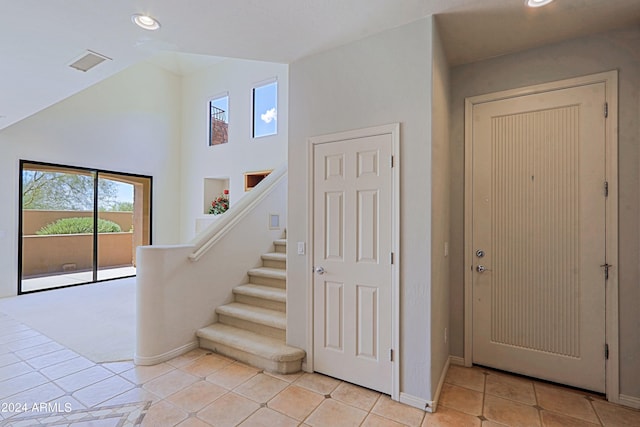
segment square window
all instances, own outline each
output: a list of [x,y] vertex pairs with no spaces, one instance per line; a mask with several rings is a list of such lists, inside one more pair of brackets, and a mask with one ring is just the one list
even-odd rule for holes
[[228,93],[210,100],[209,105],[209,145],[211,146],[223,144],[228,142],[228,116],[229,98]]
[[253,138],[257,138],[277,134],[277,81],[271,81],[262,85],[254,87],[253,92]]

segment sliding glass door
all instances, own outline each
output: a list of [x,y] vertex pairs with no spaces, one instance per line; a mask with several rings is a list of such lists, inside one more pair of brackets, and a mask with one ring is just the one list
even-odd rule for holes
[[150,213],[151,177],[34,162],[20,161],[20,253],[18,290],[19,294],[131,276],[135,275],[135,251],[137,246],[151,244],[150,225]]

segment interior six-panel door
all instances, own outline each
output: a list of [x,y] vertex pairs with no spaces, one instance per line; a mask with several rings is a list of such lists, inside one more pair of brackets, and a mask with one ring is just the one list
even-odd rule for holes
[[388,134],[314,145],[314,269],[314,370],[319,372],[389,394],[392,384],[391,377],[392,367],[389,355],[392,335],[392,274],[390,257],[392,248],[392,181],[391,166],[392,136]]
[[605,391],[605,280],[602,266],[605,262],[605,118],[603,112],[605,97],[604,83],[584,86],[474,105],[473,113],[473,362],[480,364],[601,392]]

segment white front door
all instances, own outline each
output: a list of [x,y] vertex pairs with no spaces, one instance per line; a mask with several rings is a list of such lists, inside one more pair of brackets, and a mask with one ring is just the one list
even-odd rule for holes
[[477,104],[473,108],[473,228],[472,232],[473,260],[473,362],[479,364],[601,392],[605,392],[605,273],[602,267],[606,260],[605,209],[605,84],[598,83],[583,86]]
[[322,373],[389,394],[392,387],[392,363],[389,358],[392,345],[392,287],[393,281],[391,261],[393,220],[392,134],[377,135],[313,144],[314,177],[313,194],[313,259],[315,270],[313,275],[314,309],[314,370]]

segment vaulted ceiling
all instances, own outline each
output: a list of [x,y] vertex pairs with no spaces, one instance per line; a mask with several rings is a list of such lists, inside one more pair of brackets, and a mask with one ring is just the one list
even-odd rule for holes
[[[0,130],[140,61],[147,60],[180,73],[186,73],[228,57],[288,63],[308,55],[431,15],[437,15],[450,64],[457,65],[575,37],[640,24],[640,0],[557,0],[545,8],[532,9],[525,7],[524,0],[192,0],[185,1],[166,0],[0,0]],[[87,50],[112,58],[85,73],[67,66]],[[131,23],[133,13],[144,13],[156,17],[163,26],[156,32],[142,30]]]

